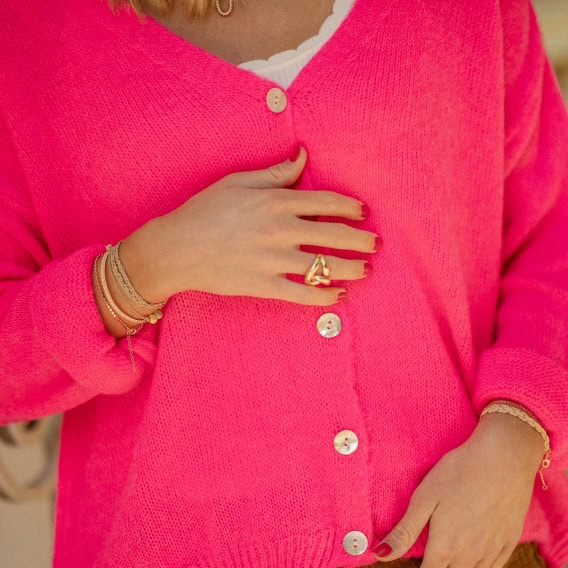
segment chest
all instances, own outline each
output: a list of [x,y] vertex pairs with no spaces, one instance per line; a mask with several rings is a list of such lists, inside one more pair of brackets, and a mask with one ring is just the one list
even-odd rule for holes
[[[292,155],[300,142],[308,150],[309,162],[298,187],[305,189],[330,189],[377,205],[373,220],[398,243],[427,243],[445,230],[453,239],[460,234],[464,251],[470,248],[468,223],[484,217],[479,204],[490,207],[499,199],[501,107],[498,90],[500,61],[490,42],[479,44],[476,33],[458,35],[458,29],[468,29],[479,17],[480,9],[462,10],[463,26],[447,27],[445,11],[416,13],[417,3],[397,4],[397,10],[358,0],[342,26],[285,92],[285,109],[277,113],[267,105],[267,98],[274,85],[188,44],[155,23],[106,17],[105,25],[114,26],[101,50],[99,27],[71,42],[53,42],[53,49],[65,54],[16,67],[7,106],[19,111],[12,116],[26,116],[14,128],[14,144],[34,151],[22,154],[22,167],[35,190],[37,211],[50,217],[46,232],[59,236],[64,225],[70,233],[60,240],[61,244],[119,239],[149,219],[178,207],[194,194],[231,172],[262,168]],[[32,74],[38,88],[31,93],[19,77]],[[89,73],[85,73],[84,52],[89,51]],[[471,101],[484,101],[483,113]],[[227,18],[211,14],[224,23],[238,12]],[[70,50],[81,41],[83,51]]]

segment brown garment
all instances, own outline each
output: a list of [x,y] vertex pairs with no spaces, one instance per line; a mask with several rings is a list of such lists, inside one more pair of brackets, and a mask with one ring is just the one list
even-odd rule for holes
[[[516,547],[511,557],[503,568],[546,568],[546,564],[542,558],[538,553],[536,545],[532,543],[523,543]],[[412,558],[410,559],[402,559],[387,563],[379,562],[372,565],[372,568],[418,568],[421,566],[422,558]]]

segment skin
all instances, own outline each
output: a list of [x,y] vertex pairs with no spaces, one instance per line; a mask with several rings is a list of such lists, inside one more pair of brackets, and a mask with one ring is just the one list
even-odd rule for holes
[[[289,189],[304,169],[308,155],[303,148],[295,161],[287,161],[257,172],[239,172],[226,177],[195,195],[179,208],[140,227],[122,242],[121,259],[136,289],[148,300],[157,302],[185,290],[198,290],[225,295],[242,295],[284,300],[301,304],[322,306],[335,304],[347,287],[317,288],[289,281],[284,274],[304,274],[313,261],[313,255],[299,251],[300,245],[311,245],[358,252],[367,257],[378,249],[381,241],[375,234],[338,223],[315,222],[306,218],[317,216],[332,216],[356,221],[363,219],[361,202],[329,191],[308,192]],[[503,568],[520,538],[543,451],[543,440],[533,428],[513,416],[501,414],[484,415],[467,442],[444,456],[417,487],[403,517],[380,542],[389,544],[393,552],[376,557],[384,562],[400,558],[410,549],[425,526],[429,524],[429,537],[422,568]],[[294,48],[317,32],[332,8],[333,0],[288,0],[285,4],[274,0],[237,0],[234,13],[226,19],[213,12],[203,20],[186,21],[180,9],[160,22],[170,31],[234,64],[254,59],[264,59],[277,52]],[[328,256],[333,279],[348,281],[365,277],[365,259],[349,260]],[[95,284],[96,299],[107,331],[117,338],[125,336],[125,330],[111,317]],[[121,297],[107,274],[113,298]],[[219,265],[231,278],[218,279]],[[120,306],[129,314],[128,306]]]

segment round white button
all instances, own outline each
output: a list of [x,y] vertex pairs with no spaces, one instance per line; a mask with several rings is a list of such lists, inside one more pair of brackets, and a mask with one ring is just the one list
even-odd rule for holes
[[319,318],[317,322],[317,327],[318,331],[323,337],[330,338],[336,337],[341,331],[342,327],[342,323],[340,318],[336,314],[330,313],[326,313]]
[[343,542],[343,546],[345,551],[349,554],[353,556],[357,556],[363,554],[367,550],[368,546],[368,541],[366,536],[362,532],[358,531],[351,531],[344,536]]
[[268,107],[272,112],[276,113],[280,113],[284,111],[287,105],[287,99],[285,93],[281,89],[277,88],[273,88],[268,91],[266,98],[267,103]]
[[353,453],[357,450],[358,444],[358,438],[354,432],[349,430],[343,430],[336,435],[334,439],[334,444],[335,450],[339,453],[343,455],[349,455]]

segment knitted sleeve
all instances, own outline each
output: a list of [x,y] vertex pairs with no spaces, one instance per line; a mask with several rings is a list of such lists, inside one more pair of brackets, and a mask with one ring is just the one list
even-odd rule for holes
[[505,195],[503,229],[503,265],[494,344],[480,356],[473,396],[478,412],[493,399],[509,399],[522,404],[536,415],[550,434],[554,468],[568,467],[568,116],[550,64],[544,53],[539,28],[529,0],[502,0],[505,74]]
[[91,282],[91,268],[95,256],[104,249],[104,245],[96,245],[78,250],[66,258],[52,260],[32,204],[24,189],[25,185],[7,131],[0,125],[0,423],[31,419],[60,412],[78,405],[99,394],[120,394],[134,388],[152,367],[156,349],[153,330],[144,330],[133,338],[137,371],[133,372],[125,340],[117,341],[106,333],[94,297]]

